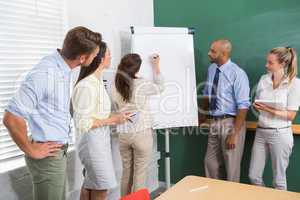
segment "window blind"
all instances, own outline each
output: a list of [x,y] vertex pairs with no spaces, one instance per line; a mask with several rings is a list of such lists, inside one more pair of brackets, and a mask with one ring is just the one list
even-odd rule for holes
[[2,122],[5,107],[9,101],[14,95],[27,72],[43,57],[53,52],[56,48],[61,47],[66,28],[65,7],[65,0],[11,0],[7,1],[1,0],[0,3],[0,162],[7,159],[11,159],[23,155],[22,151],[18,148],[12,140]]

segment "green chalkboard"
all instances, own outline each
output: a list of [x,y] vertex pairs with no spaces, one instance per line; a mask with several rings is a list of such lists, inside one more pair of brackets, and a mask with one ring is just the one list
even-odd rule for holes
[[[227,38],[231,40],[233,44],[233,51],[232,60],[241,66],[248,74],[251,86],[254,87],[261,75],[265,73],[265,56],[270,49],[277,46],[292,46],[300,53],[300,0],[154,0],[154,13],[156,26],[179,27],[194,27],[196,31],[195,37],[195,50],[197,81],[199,83],[203,82],[206,78],[207,68],[209,64],[207,53],[211,42],[216,39],[221,38]],[[172,182],[175,183],[187,175],[197,175],[204,176],[204,158],[206,150],[207,138],[205,135],[197,135],[198,129],[194,128],[191,132],[192,134],[184,134],[185,129],[180,129],[176,135],[171,135],[170,140],[171,164],[171,174]],[[300,175],[299,171],[300,167],[300,137],[295,134],[293,152],[290,158],[290,164],[287,172],[288,190],[300,192]],[[245,183],[249,183],[248,176],[248,172],[254,133],[248,130],[242,163],[241,182]],[[264,176],[267,186],[272,186],[272,173],[270,161],[266,166]],[[164,136],[158,133],[158,147],[160,151],[164,151]],[[159,162],[160,168],[160,180],[164,182],[164,162],[162,158]],[[248,117],[249,120],[256,120],[255,115],[251,114]],[[300,124],[300,113],[295,122]]]
[[[155,26],[194,27],[196,31],[195,38],[195,52],[196,64],[197,82],[200,83],[206,79],[207,68],[209,64],[207,54],[210,44],[214,40],[220,38],[226,38],[232,41],[233,47],[232,60],[244,69],[248,75],[250,81],[251,89],[255,87],[261,75],[265,73],[265,57],[267,53],[271,48],[279,46],[291,46],[300,52],[300,0],[202,0],[155,0]],[[251,111],[249,111],[248,120],[257,120]],[[300,114],[295,121],[295,123],[300,123]]]

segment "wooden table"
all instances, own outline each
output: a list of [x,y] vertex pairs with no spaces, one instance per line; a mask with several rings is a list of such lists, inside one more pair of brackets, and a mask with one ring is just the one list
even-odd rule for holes
[[157,198],[154,200],[300,200],[300,193],[296,193],[292,192],[277,190],[269,188],[231,182],[212,179],[194,176],[187,176]]

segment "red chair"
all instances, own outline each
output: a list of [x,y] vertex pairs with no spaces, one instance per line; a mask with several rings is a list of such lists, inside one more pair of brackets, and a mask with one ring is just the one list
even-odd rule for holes
[[147,190],[149,189],[142,189],[140,190],[139,190],[135,192],[121,198],[120,200],[151,200],[149,191]]

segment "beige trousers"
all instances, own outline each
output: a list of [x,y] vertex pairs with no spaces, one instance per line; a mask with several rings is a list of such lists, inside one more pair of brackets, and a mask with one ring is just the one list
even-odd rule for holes
[[207,177],[217,179],[222,179],[235,182],[240,182],[240,166],[244,148],[246,127],[244,125],[241,130],[236,145],[235,149],[230,150],[226,148],[226,139],[229,134],[231,134],[234,127],[234,123],[235,119],[233,118],[228,118],[224,119],[213,120],[211,124],[210,131],[208,138],[207,152],[205,158],[205,173]]
[[123,196],[130,193],[146,187],[146,181],[148,168],[151,158],[152,154],[153,138],[153,133],[152,129],[147,129],[141,132],[130,133],[126,133],[120,134],[119,138],[120,142],[120,151],[122,159],[123,171],[121,183],[121,195]]

